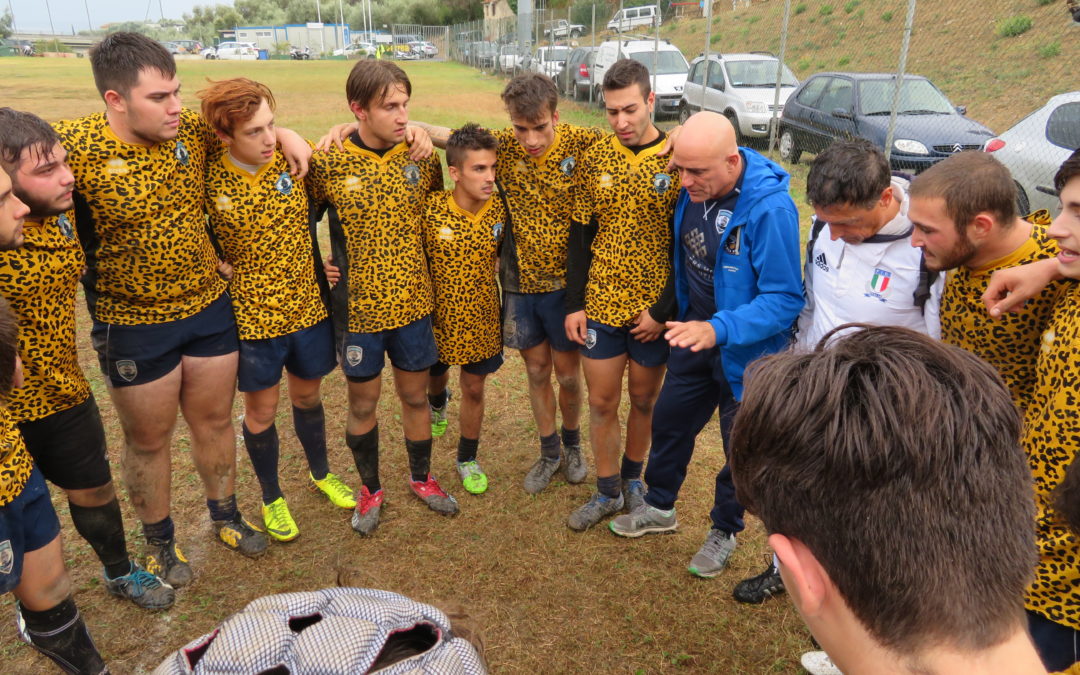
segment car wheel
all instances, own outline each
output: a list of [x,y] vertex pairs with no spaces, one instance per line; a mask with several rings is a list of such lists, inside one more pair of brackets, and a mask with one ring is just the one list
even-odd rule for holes
[[570,34],[571,39],[575,39],[580,37],[582,33],[578,30],[572,30]]
[[1017,201],[1016,203],[1019,216],[1022,217],[1029,215],[1030,211],[1030,201],[1025,190],[1021,187],[1019,183],[1016,183],[1017,193]]
[[737,115],[732,111],[726,111],[724,114],[734,129],[737,144],[741,146],[745,146],[747,140],[741,132]]
[[594,100],[595,100],[599,108],[605,108],[605,102],[604,98],[603,89],[601,86],[597,86],[595,90]]
[[684,125],[687,121],[691,114],[688,104],[682,103],[679,108],[678,115],[678,120],[680,125]]
[[792,164],[798,163],[802,151],[798,147],[795,142],[794,133],[789,129],[782,129],[779,144],[779,150],[781,158],[785,161]]

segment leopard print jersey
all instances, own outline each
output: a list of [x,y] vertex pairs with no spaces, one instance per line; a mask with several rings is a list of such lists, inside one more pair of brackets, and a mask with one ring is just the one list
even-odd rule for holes
[[1040,556],[1035,579],[1028,591],[1026,602],[1028,608],[1058,623],[1080,631],[1080,536],[1072,532],[1053,505],[1055,489],[1080,451],[1080,318],[1080,287],[1073,283],[1060,297],[1045,332],[1041,336],[1038,364],[1038,376],[1031,404],[1027,410],[1023,443],[1033,473],[1037,514],[1036,530]]
[[316,280],[311,236],[308,226],[308,201],[303,180],[292,178],[282,155],[278,152],[270,162],[262,166],[254,176],[234,164],[226,153],[212,160],[207,173],[206,196],[211,227],[222,249],[225,260],[234,267],[229,286],[240,340],[266,339],[289,334],[309,327],[326,318],[327,314]]
[[992,319],[986,311],[981,298],[994,271],[1056,256],[1058,252],[1057,245],[1045,235],[1048,222],[1032,224],[1031,236],[1025,244],[1008,256],[975,269],[962,266],[948,272],[940,307],[941,339],[945,342],[961,347],[981,357],[996,368],[1009,388],[1016,405],[1022,409],[1028,406],[1035,383],[1039,338],[1045,329],[1057,297],[1065,282],[1053,282],[1038,296],[1027,303],[1020,313],[1008,313],[998,319]]
[[13,501],[22,491],[30,477],[33,466],[32,459],[26,449],[24,441],[9,411],[0,404],[0,507],[5,506]]
[[19,352],[23,365],[25,383],[11,392],[8,408],[16,423],[40,419],[82,403],[89,396],[90,390],[77,359],[75,308],[76,290],[85,262],[75,229],[74,210],[69,211],[39,223],[28,221],[24,224],[25,245],[17,249],[0,252],[0,294],[7,299],[18,317],[19,331]]
[[561,124],[555,127],[555,141],[541,157],[530,156],[515,138],[512,128],[493,132],[499,141],[497,177],[504,190],[512,215],[517,257],[518,287],[506,289],[521,293],[542,293],[565,288],[567,252],[566,248],[573,197],[575,168],[581,161],[586,151],[604,135],[601,129]]
[[501,199],[495,195],[474,215],[458,206],[451,191],[442,191],[429,196],[424,218],[424,244],[430,268],[435,296],[433,326],[440,361],[452,365],[475,363],[493,356],[501,351],[500,308],[495,268],[496,254],[506,220],[506,212]]
[[331,238],[343,242],[347,259],[342,267],[343,282],[347,284],[348,304],[347,331],[357,333],[371,333],[398,328],[430,314],[433,308],[433,294],[422,245],[421,224],[425,202],[429,193],[442,189],[442,172],[437,154],[419,162],[410,160],[408,147],[401,142],[382,157],[347,140],[344,149],[314,154],[309,179],[314,197],[334,205],[340,223],[331,222]]
[[175,139],[150,146],[133,145],[121,141],[109,126],[103,113],[54,124],[68,153],[67,162],[74,173],[78,192],[85,198],[91,218],[78,222],[89,269],[86,283],[91,311],[96,321],[126,325],[165,323],[191,316],[218,298],[226,285],[216,272],[217,258],[207,233],[203,194],[205,178],[207,146],[218,142],[198,114],[185,108],[181,114],[179,132]]
[[635,154],[620,143],[616,136],[611,135],[587,151],[578,173],[578,185],[572,217],[576,222],[589,223],[595,217],[598,229],[592,247],[592,257],[586,290],[585,307],[587,318],[609,326],[626,326],[657,301],[671,271],[670,256],[671,230],[670,222],[679,188],[678,176],[666,172],[668,158],[657,154],[664,142],[658,142]]

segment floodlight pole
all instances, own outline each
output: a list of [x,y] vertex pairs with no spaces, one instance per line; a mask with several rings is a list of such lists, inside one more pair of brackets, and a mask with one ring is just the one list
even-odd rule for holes
[[[703,61],[699,64],[699,68],[704,67],[702,74],[701,101],[701,110],[705,111],[706,88],[708,84],[708,72],[710,67],[709,60],[711,41],[712,11],[712,0],[702,0],[704,4],[704,14],[706,22],[705,43],[703,53]],[[684,83],[684,91],[686,85]]]
[[902,42],[897,76],[895,80],[889,121],[885,145],[885,155],[887,161],[891,161],[891,153],[894,140],[896,119],[902,85],[904,77],[916,5],[916,0],[909,0]]
[[55,38],[56,34],[51,13],[51,9],[49,5],[48,0],[44,0],[49,18],[51,35],[52,34]]

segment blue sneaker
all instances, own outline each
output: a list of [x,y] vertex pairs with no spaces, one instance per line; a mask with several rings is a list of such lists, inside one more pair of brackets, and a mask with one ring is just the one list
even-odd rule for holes
[[167,609],[173,605],[175,593],[173,587],[163,581],[158,577],[148,572],[132,560],[128,574],[111,579],[103,574],[106,588],[111,594],[129,599],[136,605],[145,609]]

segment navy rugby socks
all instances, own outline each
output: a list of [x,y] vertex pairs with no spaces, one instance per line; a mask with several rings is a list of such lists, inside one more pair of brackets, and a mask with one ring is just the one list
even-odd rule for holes
[[128,574],[130,567],[121,512],[118,499],[114,497],[109,503],[95,507],[85,507],[69,502],[69,508],[74,526],[78,532],[92,547],[105,569],[105,573],[108,578],[114,578]]
[[[278,475],[279,457],[279,438],[275,424],[271,424],[268,428],[258,433],[250,431],[245,421],[241,425],[245,445],[255,473],[261,487],[263,504],[269,504],[283,496],[280,488]],[[225,520],[216,516],[214,520]]]
[[363,485],[368,488],[369,494],[374,494],[382,488],[379,477],[379,446],[378,425],[376,424],[368,433],[358,435],[346,433],[346,443],[353,455],[354,461]]
[[304,450],[312,478],[316,480],[323,480],[329,471],[325,434],[325,418],[323,404],[309,409],[300,408],[294,405],[292,409],[295,432]]

